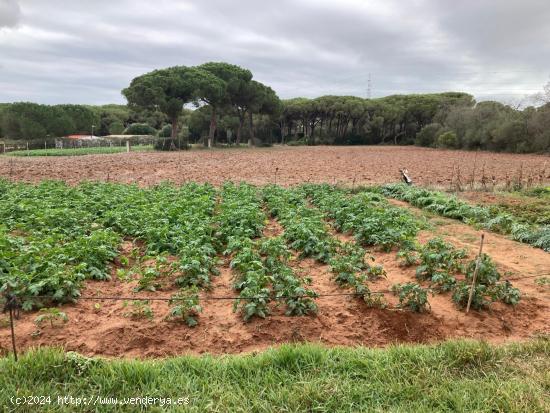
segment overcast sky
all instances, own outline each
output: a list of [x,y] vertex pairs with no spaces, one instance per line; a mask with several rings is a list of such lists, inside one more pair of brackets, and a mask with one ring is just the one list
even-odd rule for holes
[[280,0],[263,1],[245,0],[0,0],[0,102],[29,101],[44,103],[125,103],[119,91],[128,85],[132,78],[153,69],[177,65],[194,65],[209,61],[225,61],[249,68],[256,79],[271,86],[283,98],[300,96],[313,97],[328,94],[348,94],[366,97],[370,72],[372,98],[398,93],[417,93],[453,90],[470,92],[479,100],[495,99],[511,103],[540,90],[550,78],[550,0]]

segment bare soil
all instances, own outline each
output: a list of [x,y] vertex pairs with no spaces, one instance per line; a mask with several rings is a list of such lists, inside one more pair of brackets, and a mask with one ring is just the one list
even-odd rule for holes
[[[534,335],[550,333],[550,290],[535,284],[535,277],[550,273],[550,254],[492,233],[486,236],[485,250],[494,259],[505,278],[526,278],[512,281],[524,294],[517,308],[496,303],[487,311],[473,311],[468,315],[454,306],[449,293],[430,296],[431,311],[419,314],[397,309],[398,299],[390,294],[385,294],[389,309],[372,309],[358,298],[341,296],[317,298],[318,314],[304,317],[287,317],[282,307],[275,307],[268,318],[243,322],[241,315],[233,311],[233,301],[212,298],[234,296],[232,272],[226,258],[220,266],[220,275],[213,278],[212,289],[204,294],[198,326],[191,328],[182,323],[166,320],[169,310],[168,302],[152,301],[153,319],[130,317],[131,302],[124,307],[121,301],[98,301],[82,300],[60,307],[70,318],[67,323],[52,327],[35,325],[36,312],[25,313],[16,321],[17,343],[20,350],[43,345],[55,345],[89,355],[137,357],[157,357],[187,353],[237,353],[261,350],[281,343],[306,341],[348,346],[384,346],[391,343],[428,343],[450,338],[467,337],[496,342],[526,339]],[[485,163],[485,173],[500,182],[522,168],[524,176],[540,174],[550,157],[537,155],[521,155],[448,151],[411,147],[377,147],[282,147],[261,149],[205,150],[171,153],[139,153],[69,157],[0,158],[0,176],[34,182],[46,179],[60,179],[72,184],[85,180],[103,180],[151,185],[167,180],[179,183],[190,181],[221,183],[226,180],[245,181],[256,184],[276,183],[287,185],[309,182],[345,183],[351,185],[376,184],[400,180],[398,168],[407,167],[416,183],[446,187],[454,177],[455,166],[460,165],[464,180],[476,164],[478,169]],[[168,276],[162,283],[166,285],[154,293],[134,293],[137,280],[121,281],[115,274],[122,264],[118,260],[112,263],[112,281],[87,281],[82,296],[168,297],[176,291]],[[478,247],[479,231],[460,222],[435,217],[435,233],[425,231],[418,236],[422,243],[434,235],[441,235],[458,247],[464,247],[474,256]],[[313,278],[311,288],[321,294],[346,292],[335,283],[329,268],[310,259],[294,259],[291,264],[297,274]],[[387,277],[369,283],[372,291],[386,291],[395,283],[415,281],[414,268],[402,268],[392,253],[369,251],[387,272]],[[6,315],[0,314],[0,355],[11,348],[10,331]],[[277,222],[271,220],[265,229],[264,236],[275,236],[282,231]],[[398,201],[391,201],[420,214],[426,213]],[[121,255],[129,256],[129,245],[121,246]],[[342,239],[352,239],[349,235],[337,234]]]
[[[428,297],[432,309],[425,313],[414,313],[396,308],[398,298],[385,293],[388,309],[370,309],[360,298],[344,296],[321,297],[317,299],[318,314],[304,317],[285,317],[283,308],[274,306],[272,314],[265,319],[256,318],[246,324],[238,312],[234,312],[231,300],[210,300],[217,297],[236,296],[232,287],[233,275],[226,258],[220,266],[220,275],[213,278],[212,288],[201,302],[203,309],[198,326],[191,328],[180,322],[165,320],[170,310],[167,302],[151,301],[154,319],[137,319],[127,316],[131,305],[124,307],[121,301],[97,301],[81,300],[61,308],[70,318],[66,324],[38,328],[34,323],[37,312],[23,313],[16,323],[18,349],[24,349],[37,346],[54,345],[89,355],[136,357],[158,357],[181,354],[219,354],[257,351],[282,343],[307,341],[332,345],[353,346],[357,345],[384,346],[393,343],[426,343],[461,337],[483,339],[494,343],[522,340],[538,334],[550,334],[550,293],[547,288],[537,286],[532,277],[513,281],[513,285],[519,287],[524,296],[517,307],[496,303],[487,311],[471,311],[468,315],[454,306],[449,292]],[[490,233],[487,237],[486,250],[496,262],[505,278],[528,277],[550,270],[550,254]],[[112,264],[112,281],[88,281],[82,296],[96,295],[138,297],[167,297],[176,291],[169,279],[165,280],[166,286],[155,293],[134,293],[135,281],[125,282],[117,279],[116,271],[120,266],[118,261]],[[312,289],[322,294],[347,292],[335,283],[329,268],[310,259],[295,259],[290,263],[298,275],[312,277]],[[369,251],[387,272],[387,277],[370,282],[371,291],[386,291],[395,283],[415,281],[415,268],[402,268],[396,259],[395,252],[388,253]],[[478,232],[464,224],[443,219],[435,229],[435,234],[443,236],[456,245],[470,250],[472,258],[477,248]],[[0,324],[0,352],[7,352],[11,345],[6,317]],[[276,236],[282,231],[277,222],[271,219],[264,232],[264,236]],[[425,231],[418,236],[421,242],[433,237],[434,233]],[[349,235],[337,234],[343,241],[352,239]],[[127,254],[129,249],[126,244],[120,254]]]
[[504,184],[507,173],[512,178],[522,168],[523,177],[540,175],[545,168],[542,180],[550,182],[550,156],[507,154],[427,149],[409,146],[364,146],[350,147],[318,146],[314,147],[288,147],[199,150],[169,153],[149,152],[69,157],[12,157],[0,156],[0,176],[26,181],[37,181],[45,179],[57,179],[73,183],[85,180],[103,180],[150,185],[166,181],[181,183],[189,181],[208,182],[219,184],[226,180],[245,181],[256,184],[276,183],[288,185],[310,182],[321,182],[364,185],[392,182],[400,179],[399,169],[404,167],[408,169],[415,183],[446,187],[456,175],[455,168],[460,165],[462,181],[466,182],[474,169],[478,172],[484,164],[486,177],[495,176],[497,184]]

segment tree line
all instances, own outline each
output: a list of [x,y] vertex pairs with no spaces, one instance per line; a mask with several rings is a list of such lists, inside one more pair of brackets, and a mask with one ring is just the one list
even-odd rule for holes
[[294,145],[304,144],[367,145],[384,144],[407,145],[413,144],[430,147],[518,152],[545,152],[550,150],[550,86],[540,95],[541,105],[519,109],[494,101],[476,102],[473,96],[462,92],[398,95],[369,99],[353,96],[323,96],[311,99],[301,97],[281,100],[271,88],[253,79],[251,71],[235,65],[221,62],[212,62],[193,67],[177,66],[153,71],[137,77],[122,92],[129,105],[60,105],[50,106],[31,103],[0,104],[0,136],[12,139],[33,139],[77,133],[91,133],[91,125],[95,125],[94,134],[101,136],[120,133],[157,135],[162,138],[162,149],[186,148],[189,143],[203,142],[208,148],[219,143],[230,144],[269,145],[276,143]]
[[113,104],[100,106],[67,104],[61,105],[48,105],[26,102],[19,102],[7,104],[0,104],[0,137],[12,140],[35,140],[66,136],[72,134],[81,134],[102,136],[126,133],[135,134],[140,125],[146,129],[145,134],[156,132],[155,128],[160,128],[165,122],[164,115],[160,113],[139,113],[133,112],[125,105],[117,105]]

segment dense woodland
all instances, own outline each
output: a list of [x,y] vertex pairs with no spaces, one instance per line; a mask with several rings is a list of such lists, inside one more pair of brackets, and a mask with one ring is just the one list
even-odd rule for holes
[[387,144],[516,152],[546,152],[550,150],[550,83],[540,95],[540,105],[519,109],[492,101],[476,102],[470,94],[456,92],[430,94],[396,95],[373,99],[350,96],[322,96],[314,99],[300,98],[281,100],[271,88],[254,80],[250,70],[224,63],[208,63],[195,67],[180,66],[154,71],[135,78],[123,92],[129,105],[57,105],[51,106],[23,102],[0,105],[0,137],[5,140],[44,140],[76,133],[91,134],[102,136],[115,134],[156,135],[164,148],[184,147],[189,143],[203,143],[208,146],[223,144],[271,145],[276,143],[294,145],[366,145]]

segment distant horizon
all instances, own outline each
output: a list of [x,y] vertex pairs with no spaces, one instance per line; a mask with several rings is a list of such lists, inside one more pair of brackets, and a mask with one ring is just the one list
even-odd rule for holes
[[[98,107],[114,105],[115,106],[127,106],[127,102],[120,102],[96,103],[98,104],[90,103],[62,102],[56,103],[47,103],[25,100],[21,100],[19,101],[0,101],[0,105],[19,103],[30,103],[53,106],[60,105],[77,105]],[[446,90],[448,91],[420,93],[398,93],[382,96],[371,97],[370,100],[384,99],[393,96],[431,95],[430,94],[436,95],[448,93],[469,93],[467,92],[452,90]],[[494,99],[489,99],[479,100],[473,95],[476,104],[484,102],[497,102],[506,105],[513,106],[513,102],[504,102]],[[280,98],[283,100],[298,98],[315,99],[324,96],[329,96],[327,95],[322,95],[311,97],[301,96],[296,96],[288,98]],[[530,106],[536,107],[541,105],[535,101],[532,95],[532,100],[522,107],[521,109]],[[197,107],[190,103],[184,105],[183,109],[195,110]],[[364,99],[370,99],[362,96],[355,96]],[[352,95],[334,95],[337,96],[354,96]]]

